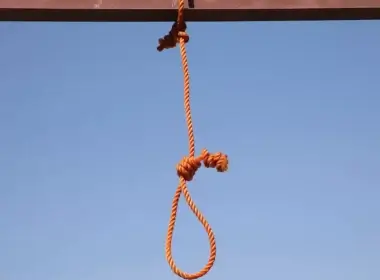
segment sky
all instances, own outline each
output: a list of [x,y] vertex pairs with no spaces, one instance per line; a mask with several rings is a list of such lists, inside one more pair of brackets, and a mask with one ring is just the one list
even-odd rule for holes
[[[230,23],[189,23],[188,31],[191,37],[188,47],[193,112],[197,152],[206,147],[211,152],[224,152],[229,156],[230,168],[227,174],[201,168],[189,186],[193,198],[210,223],[216,235],[218,254],[214,268],[204,279],[215,280],[246,279],[271,280],[380,280],[380,93],[380,36],[380,21],[327,22]],[[160,53],[156,51],[157,39],[168,32],[172,23],[0,23],[0,280],[85,280],[178,279],[171,271],[165,260],[164,246],[172,199],[178,182],[175,166],[187,152],[187,136],[183,108],[183,82],[178,48]],[[209,251],[207,236],[182,199],[173,244],[174,256],[178,265],[187,272],[196,272],[206,263]]]

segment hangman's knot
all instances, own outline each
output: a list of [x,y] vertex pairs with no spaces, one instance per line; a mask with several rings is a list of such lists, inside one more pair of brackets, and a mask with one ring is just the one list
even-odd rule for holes
[[176,167],[177,171],[177,175],[184,178],[187,181],[191,181],[193,178],[196,172],[201,166],[201,160],[200,158],[190,157],[184,157],[181,161]]
[[178,176],[183,177],[187,181],[191,181],[197,171],[201,166],[201,162],[203,161],[205,168],[215,168],[219,172],[224,172],[228,170],[228,159],[227,155],[219,152],[214,154],[210,154],[205,148],[199,157],[184,157],[181,161],[176,167]]
[[186,25],[184,22],[180,27],[178,23],[174,23],[169,33],[163,37],[158,40],[159,45],[156,49],[161,52],[165,49],[168,49],[176,47],[176,44],[180,42],[182,38],[186,44],[189,40],[189,36],[186,32]]

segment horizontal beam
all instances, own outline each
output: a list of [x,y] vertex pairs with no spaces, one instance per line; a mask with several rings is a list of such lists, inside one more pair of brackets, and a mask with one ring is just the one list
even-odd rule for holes
[[[319,20],[361,20],[380,19],[380,0],[191,0],[194,7],[186,10],[184,18],[188,21],[272,21]],[[79,22],[83,21],[92,22],[149,22],[172,21],[176,19],[176,0],[46,0],[0,0],[0,21],[62,21]]]

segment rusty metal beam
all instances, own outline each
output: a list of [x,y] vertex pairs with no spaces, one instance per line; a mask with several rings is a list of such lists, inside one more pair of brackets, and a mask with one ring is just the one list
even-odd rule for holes
[[[186,9],[186,21],[277,21],[300,20],[345,20],[380,19],[380,0],[188,0],[192,8]],[[161,21],[174,21],[176,17],[175,0],[49,0],[0,0],[0,21],[97,21],[138,22]]]

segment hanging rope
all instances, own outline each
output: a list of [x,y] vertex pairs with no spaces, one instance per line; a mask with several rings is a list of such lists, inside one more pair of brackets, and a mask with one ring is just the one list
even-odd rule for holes
[[[179,42],[184,78],[184,103],[187,126],[188,130],[189,146],[189,155],[183,158],[176,168],[179,179],[179,184],[173,199],[172,206],[165,247],[166,253],[166,258],[173,272],[177,275],[184,279],[196,279],[205,275],[211,270],[216,258],[216,246],[215,237],[211,227],[205,218],[199,210],[193,201],[188,190],[186,182],[192,180],[196,172],[201,167],[202,161],[206,168],[215,168],[219,172],[225,172],[228,168],[228,160],[227,156],[221,153],[211,154],[205,149],[201,151],[201,156],[195,157],[195,144],[190,103],[190,81],[187,56],[185,44],[189,41],[189,37],[186,32],[186,25],[184,21],[185,0],[179,0],[178,13],[177,21],[173,25],[170,33],[159,40],[158,52],[165,49],[174,48]],[[172,240],[176,220],[178,205],[181,194],[182,192],[187,203],[194,214],[207,232],[210,245],[210,255],[207,263],[200,271],[191,274],[185,272],[178,268],[173,259],[172,252]]]

